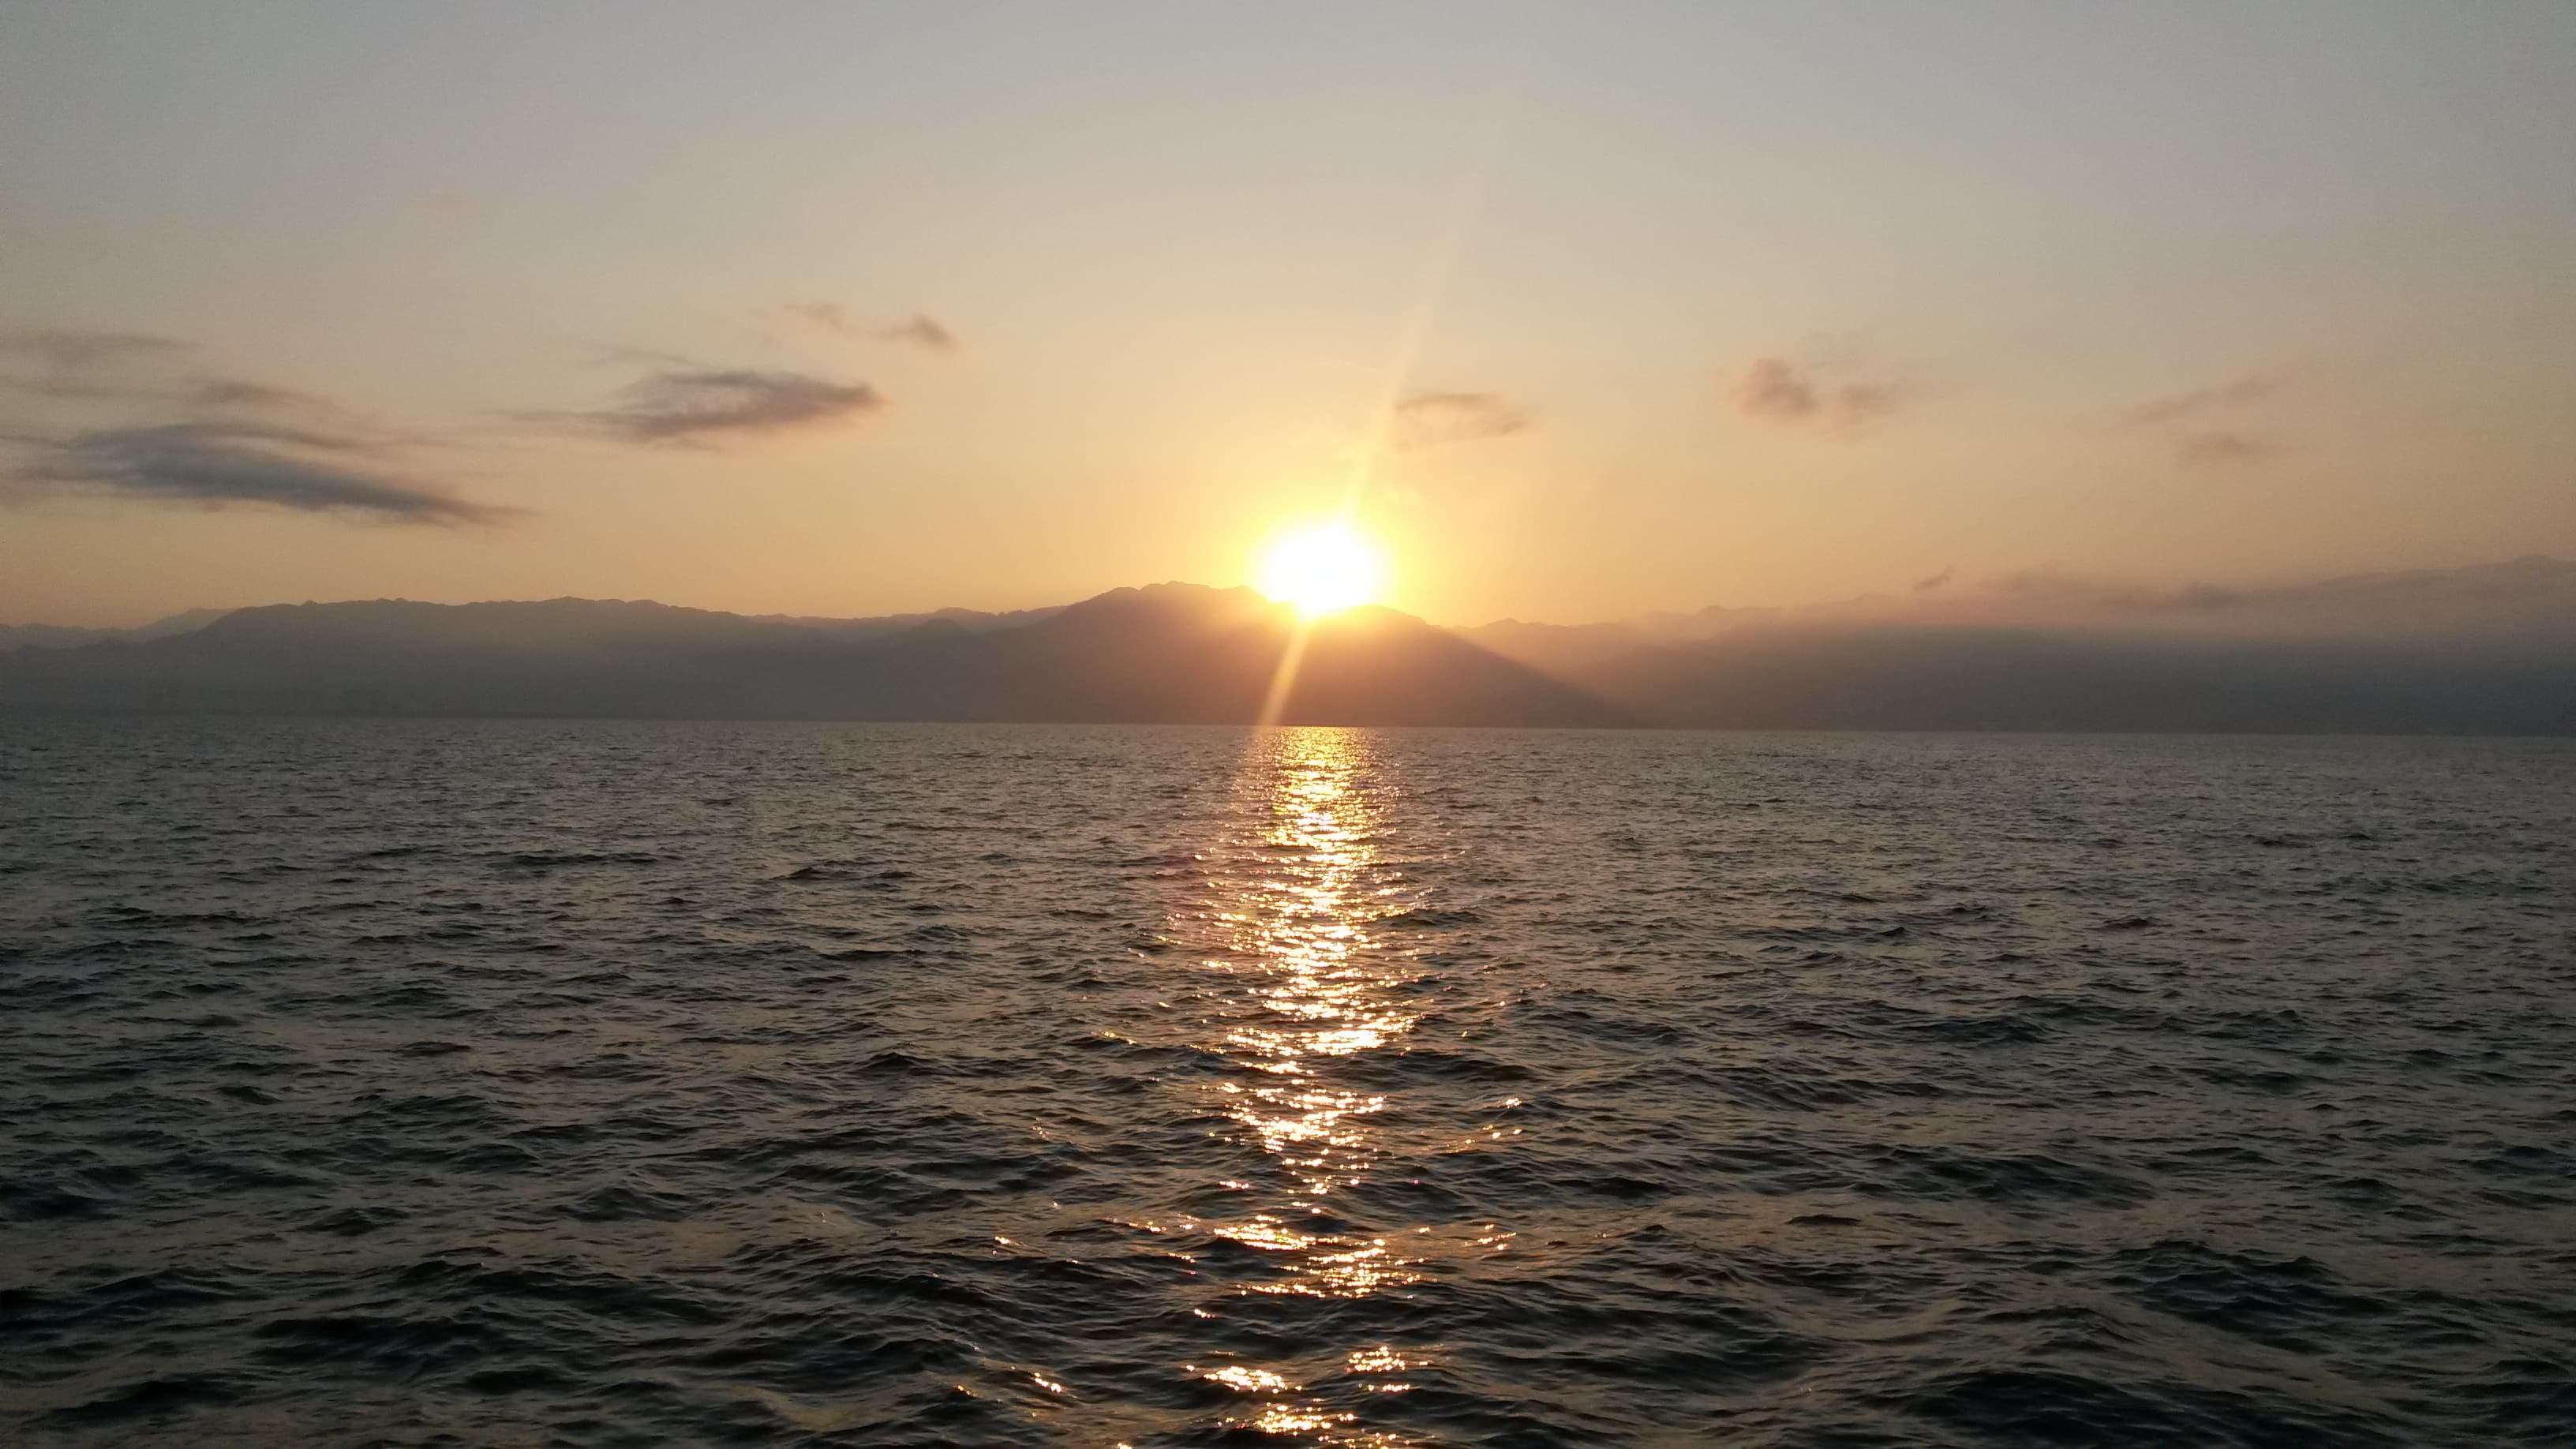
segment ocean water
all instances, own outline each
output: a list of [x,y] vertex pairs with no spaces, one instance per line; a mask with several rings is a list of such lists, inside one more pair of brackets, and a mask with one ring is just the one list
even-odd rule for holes
[[0,1441],[121,1444],[2564,1445],[2576,1441],[2576,751],[2570,742],[418,722],[19,723],[0,724]]

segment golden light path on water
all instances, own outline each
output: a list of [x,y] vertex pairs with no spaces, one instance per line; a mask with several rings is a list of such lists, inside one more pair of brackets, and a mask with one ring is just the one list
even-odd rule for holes
[[[1365,1227],[1346,1201],[1388,1151],[1387,1096],[1351,1085],[1352,1070],[1376,1054],[1401,1051],[1422,1017],[1422,961],[1386,940],[1381,923],[1417,904],[1422,888],[1415,874],[1384,853],[1397,793],[1383,780],[1365,733],[1325,727],[1257,731],[1237,780],[1239,833],[1212,850],[1210,894],[1174,922],[1184,936],[1209,947],[1189,969],[1218,976],[1212,995],[1223,1003],[1200,1046],[1222,1053],[1241,1070],[1206,1087],[1245,1142],[1257,1145],[1269,1163],[1264,1182],[1228,1181],[1246,1203],[1241,1214],[1183,1225],[1257,1250],[1278,1272],[1237,1285],[1232,1296],[1274,1294],[1347,1299],[1394,1291],[1421,1281],[1436,1257],[1489,1255],[1509,1238],[1488,1224],[1406,1223]],[[1370,1392],[1404,1393],[1403,1372],[1427,1362],[1419,1351],[1366,1343],[1305,1345],[1301,1364],[1261,1364],[1227,1359],[1184,1366],[1243,1397],[1224,1425],[1333,1445],[1390,1446],[1420,1442],[1360,1427],[1353,1412],[1301,1393],[1298,1372],[1366,1377]],[[1440,1151],[1458,1144],[1428,1139],[1405,1146]]]

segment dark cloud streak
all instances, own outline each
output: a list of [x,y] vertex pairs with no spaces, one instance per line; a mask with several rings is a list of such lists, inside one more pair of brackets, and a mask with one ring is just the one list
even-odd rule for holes
[[0,358],[16,358],[36,365],[36,375],[0,377],[0,386],[25,395],[59,402],[136,404],[159,410],[295,410],[318,416],[347,417],[336,405],[310,393],[200,370],[194,361],[198,350],[190,344],[152,334],[61,329],[0,331]]
[[0,387],[28,396],[63,402],[159,401],[170,398],[172,366],[194,350],[185,343],[148,333],[39,328],[0,330],[0,360],[15,364],[14,375],[0,375]]
[[883,410],[888,401],[866,382],[840,382],[797,372],[699,368],[667,370],[649,375],[623,388],[618,405],[596,411],[529,415],[536,421],[567,424],[637,444],[695,444],[726,435],[760,435],[846,423]]
[[215,377],[204,380],[193,393],[193,401],[208,407],[279,408],[337,411],[334,405],[309,393],[235,378]]
[[61,371],[76,371],[173,358],[191,352],[189,344],[153,334],[117,331],[43,328],[0,330],[0,354],[24,357]]
[[36,446],[35,458],[14,473],[15,481],[32,490],[81,492],[208,507],[249,504],[394,522],[449,525],[501,523],[517,512],[473,503],[369,465],[382,446],[346,436],[240,422],[185,422],[88,431],[57,440],[17,439]]

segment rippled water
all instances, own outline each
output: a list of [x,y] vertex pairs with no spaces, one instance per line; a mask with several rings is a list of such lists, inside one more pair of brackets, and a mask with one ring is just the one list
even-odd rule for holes
[[0,1440],[196,1443],[1541,1444],[2565,1444],[2576,1440],[2576,751],[2568,743],[366,722],[0,726]]

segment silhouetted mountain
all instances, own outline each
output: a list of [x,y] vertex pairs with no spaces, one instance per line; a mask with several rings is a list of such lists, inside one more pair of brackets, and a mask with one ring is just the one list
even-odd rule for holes
[[[980,630],[941,617],[887,634],[845,638],[832,629],[640,602],[582,600],[446,605],[385,601],[248,608],[189,636],[0,655],[0,708],[55,711],[1225,722],[1257,719],[1297,626],[1295,612],[1250,592],[1174,585],[1116,591],[1015,626]],[[1279,716],[1285,722],[1619,724],[1622,713],[1404,614],[1370,608],[1327,619],[1313,627]]]
[[[957,666],[950,696],[958,718],[1025,720],[1228,722],[1258,719],[1296,631],[1296,614],[1250,590],[1167,584],[1102,594],[1025,628],[994,632],[940,652]],[[1626,722],[1623,713],[1407,615],[1381,608],[1361,608],[1322,618],[1309,630],[1279,718],[1287,723],[1608,725]]]
[[1249,591],[1178,584],[1118,590],[1060,609],[843,621],[748,617],[651,603],[570,599],[447,606],[390,600],[238,610],[187,634],[0,654],[0,708],[48,711],[795,718],[1238,723],[1260,719],[1293,646],[1297,657],[1276,713],[1284,723],[1924,729],[2576,733],[2576,566],[2533,558],[2485,568],[2371,576],[2279,590],[2148,595],[2029,580],[1959,599],[1877,600],[1808,611],[1720,610],[1577,628],[1509,623],[1451,632],[1381,607],[1344,611],[1301,631],[1294,613]]
[[1639,648],[1817,631],[1930,628],[2116,632],[2203,638],[2340,640],[2384,644],[2408,640],[2480,643],[2576,636],[2576,564],[2536,555],[2490,565],[2352,576],[2278,588],[2234,590],[2202,586],[2163,592],[2102,585],[2047,572],[2011,576],[1974,588],[1923,590],[1904,596],[1871,595],[1790,609],[1706,609],[1693,614],[1657,613],[1612,623],[1569,626],[1508,620],[1460,631],[1464,637],[1507,656],[1553,669],[1574,668]]
[[747,616],[758,622],[790,624],[824,631],[847,640],[882,637],[932,623],[949,623],[971,632],[984,632],[1036,622],[1060,611],[1060,606],[997,613],[956,608],[883,616],[844,618],[824,616],[763,615]]
[[1861,599],[1795,610],[1723,610],[1575,627],[1504,622],[1461,632],[1463,637],[1619,704],[1643,723],[1693,727],[2114,731],[2576,733],[2576,564],[2531,556],[2497,565],[2360,576],[2267,590],[2191,589],[2167,593],[2104,588],[2053,576],[2028,576],[1953,595]]
[[227,610],[199,608],[185,611],[133,628],[99,628],[42,624],[0,625],[0,653],[19,648],[65,648],[110,641],[142,641],[196,630],[226,615]]

